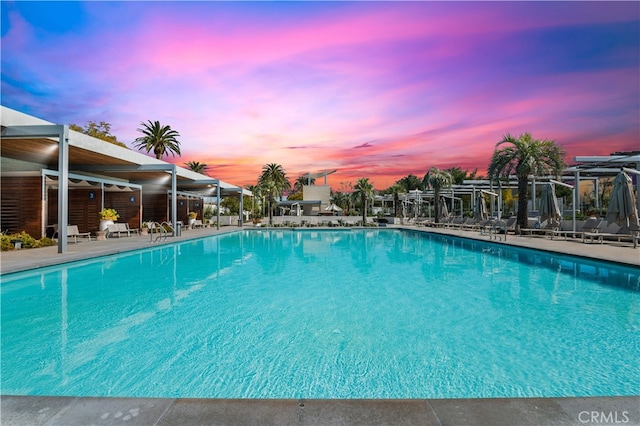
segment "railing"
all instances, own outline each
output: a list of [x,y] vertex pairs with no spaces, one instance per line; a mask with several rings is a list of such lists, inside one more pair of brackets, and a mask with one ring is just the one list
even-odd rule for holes
[[[149,222],[149,228],[150,242],[156,242],[160,240],[165,240],[169,236],[169,232],[165,226],[165,224],[172,229],[171,225],[166,221],[161,223],[155,222]],[[154,239],[154,234],[157,234],[155,240]]]
[[489,239],[498,240],[502,241],[504,235],[504,241],[506,241],[508,232],[506,222],[503,220],[496,220],[492,225],[489,230]]

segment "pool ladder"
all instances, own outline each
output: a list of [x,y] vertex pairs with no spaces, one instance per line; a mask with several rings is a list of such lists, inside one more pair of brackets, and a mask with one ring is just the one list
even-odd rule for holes
[[[160,240],[166,241],[166,239],[170,233],[167,229],[167,226],[169,229],[173,229],[171,225],[168,222],[164,221],[162,223],[152,222],[149,224],[149,228],[150,242],[156,242]],[[155,238],[154,241],[154,234],[157,234]],[[173,232],[170,234],[173,235]]]
[[489,229],[488,235],[490,240],[502,240],[506,241],[507,235],[506,222],[503,220],[496,220]]

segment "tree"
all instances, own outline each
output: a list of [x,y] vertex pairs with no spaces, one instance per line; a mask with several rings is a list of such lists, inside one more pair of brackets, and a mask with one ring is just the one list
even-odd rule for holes
[[89,121],[85,127],[82,127],[76,124],[70,124],[69,129],[94,137],[113,144],[119,146],[129,149],[127,145],[117,140],[117,137],[110,133],[111,128],[111,124],[103,121],[97,123],[93,121]]
[[408,192],[412,190],[422,190],[423,188],[422,182],[420,181],[418,177],[412,174],[407,175],[407,176],[400,179],[396,181],[396,185],[401,185],[399,186],[405,190],[400,192]]
[[348,214],[350,205],[349,201],[349,197],[346,193],[339,191],[335,191],[337,192],[334,192],[332,197],[333,199],[333,203],[343,209],[343,214]]
[[138,149],[144,149],[148,152],[153,151],[157,159],[161,159],[167,153],[171,153],[175,158],[175,154],[181,155],[180,150],[180,142],[176,139],[181,136],[168,125],[164,126],[158,121],[153,122],[149,120],[148,123],[141,122],[142,128],[136,129],[144,135],[135,139],[134,144]]
[[451,167],[443,170],[450,174],[452,184],[461,185],[463,184],[463,181],[468,179],[471,180],[476,178],[477,172],[476,168],[471,174],[467,170],[463,171],[460,167]]
[[196,161],[189,161],[184,163],[190,170],[195,172],[197,173],[204,174],[208,166],[205,163],[201,163]]
[[272,225],[273,205],[276,196],[282,196],[283,191],[291,188],[290,182],[288,180],[285,172],[281,165],[275,163],[271,163],[263,166],[261,175],[259,178],[258,184],[268,197],[269,211],[269,225]]
[[566,152],[552,140],[539,140],[533,139],[530,133],[525,133],[516,138],[507,133],[496,145],[488,170],[489,178],[495,181],[501,177],[508,179],[510,175],[515,175],[518,181],[518,195],[517,230],[527,227],[528,213],[529,187],[528,183],[530,175],[539,176],[554,176],[558,178],[565,166],[564,156]]
[[293,191],[297,193],[303,191],[303,186],[307,185],[310,183],[311,185],[315,184],[316,179],[314,178],[309,179],[309,176],[305,174],[298,177],[295,182],[293,187]]
[[252,195],[251,200],[251,210],[252,214],[251,219],[257,219],[262,217],[261,212],[261,208],[263,204],[263,198],[261,188],[257,185],[245,185],[247,190],[251,191]]
[[[400,184],[400,181],[397,181],[395,184],[385,190],[385,193],[393,196],[394,204],[394,215],[395,217],[399,216],[398,211],[400,204],[400,199],[399,197],[400,193],[406,192],[410,191]],[[420,181],[420,187],[422,187],[422,183]],[[409,175],[412,176],[414,175]],[[416,179],[417,181],[417,176]]]
[[373,198],[374,194],[373,185],[369,180],[369,178],[359,178],[355,185],[353,195],[359,198],[362,204],[362,211],[363,225],[367,224],[366,223],[367,201]]
[[423,184],[426,189],[432,189],[434,192],[435,223],[439,223],[440,209],[440,191],[451,186],[452,178],[450,174],[447,171],[441,170],[435,167],[431,167],[425,175],[423,179]]

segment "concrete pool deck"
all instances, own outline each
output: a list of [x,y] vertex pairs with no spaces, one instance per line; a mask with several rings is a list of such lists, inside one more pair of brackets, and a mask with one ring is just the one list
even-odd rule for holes
[[[386,425],[409,424],[432,425],[640,425],[640,397],[538,398],[454,399],[375,400],[326,400],[184,399],[63,397],[2,395],[0,399],[0,424],[7,425],[229,425],[271,424],[278,425]],[[133,236],[96,241],[69,244],[68,253],[58,254],[56,247],[3,252],[0,261],[0,273],[5,274],[156,246],[163,243],[150,243],[150,236]],[[620,263],[638,267],[640,263],[640,249],[633,249],[630,243],[585,244],[580,240],[549,239],[544,237],[518,236],[509,235],[506,242],[497,240],[496,244],[511,245]],[[182,236],[167,239],[167,244],[223,233],[238,231],[238,227],[225,227],[220,230],[209,228],[183,231]],[[488,237],[473,231],[405,226],[395,227],[488,241]]]

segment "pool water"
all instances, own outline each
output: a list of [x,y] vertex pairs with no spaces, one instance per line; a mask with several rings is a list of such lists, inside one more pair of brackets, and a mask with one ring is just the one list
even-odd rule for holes
[[1,394],[20,395],[245,398],[449,398],[637,395],[640,384],[640,269],[426,233],[385,229],[324,231],[280,230],[243,231],[84,262],[1,276]]

